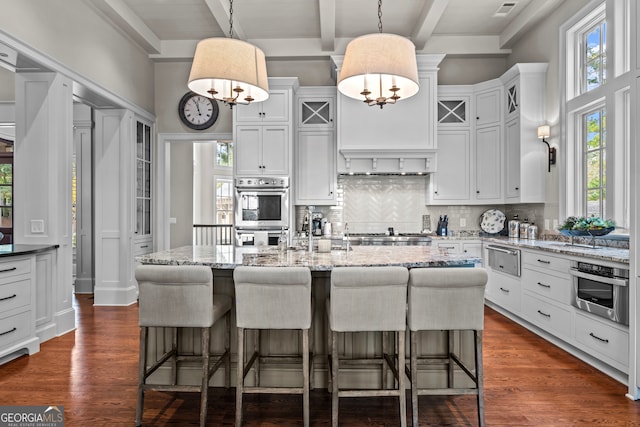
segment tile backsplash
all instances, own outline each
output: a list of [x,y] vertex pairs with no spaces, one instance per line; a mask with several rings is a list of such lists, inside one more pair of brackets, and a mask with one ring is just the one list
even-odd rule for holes
[[[338,198],[336,206],[314,206],[314,212],[321,212],[333,225],[333,233],[342,233],[345,222],[349,224],[349,230],[353,233],[382,233],[392,226],[396,232],[407,233],[417,233],[425,229],[435,230],[440,215],[449,215],[449,229],[455,233],[478,233],[481,214],[488,209],[501,209],[510,219],[517,213],[521,221],[527,218],[529,222],[535,222],[542,229],[544,225],[544,204],[494,205],[430,206],[426,204],[429,176],[339,176],[337,194]],[[306,206],[296,206],[296,231],[301,230]],[[430,224],[425,223],[428,216]]]

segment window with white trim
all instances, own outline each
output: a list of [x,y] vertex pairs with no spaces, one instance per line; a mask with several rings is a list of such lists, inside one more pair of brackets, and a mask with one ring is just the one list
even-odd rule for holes
[[560,179],[566,197],[560,199],[560,216],[597,216],[616,221],[619,232],[625,233],[629,225],[629,195],[630,171],[628,157],[630,139],[629,88],[629,49],[630,33],[628,19],[620,19],[628,14],[630,0],[593,0],[559,29],[564,50],[560,52],[561,79],[564,88],[561,92],[562,98],[562,116],[566,124],[565,135],[566,173]]

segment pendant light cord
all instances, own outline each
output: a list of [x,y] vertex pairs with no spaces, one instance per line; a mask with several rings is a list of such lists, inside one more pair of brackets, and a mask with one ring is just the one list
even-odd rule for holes
[[378,21],[379,19],[378,25],[379,33],[382,33],[382,0],[378,0]]
[[229,21],[230,27],[229,34],[229,38],[233,38],[233,0],[230,0],[229,3],[230,4],[229,11]]

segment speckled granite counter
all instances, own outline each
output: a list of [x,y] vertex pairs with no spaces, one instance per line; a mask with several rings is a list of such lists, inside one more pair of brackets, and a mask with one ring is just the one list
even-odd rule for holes
[[481,263],[481,259],[468,254],[449,254],[444,250],[426,246],[354,246],[348,253],[344,250],[333,250],[327,253],[309,252],[303,250],[291,249],[282,252],[273,247],[246,247],[238,248],[231,246],[186,246],[136,257],[137,261],[143,264],[174,265],[205,265],[217,269],[232,269],[239,265],[274,266],[307,266],[313,271],[328,271],[337,266],[404,266],[410,268],[476,265]]
[[562,241],[541,240],[511,239],[506,237],[498,238],[491,238],[483,237],[482,240],[485,244],[491,243],[516,247],[523,249],[534,249],[561,254],[609,261],[627,264],[629,263],[629,250],[612,247],[604,247],[598,246],[595,248],[585,245],[571,245]]

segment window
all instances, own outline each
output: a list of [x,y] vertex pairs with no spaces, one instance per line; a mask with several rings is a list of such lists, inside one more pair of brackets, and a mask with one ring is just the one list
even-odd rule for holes
[[216,165],[226,167],[233,167],[233,146],[232,142],[228,141],[217,141],[216,148]]
[[606,218],[606,153],[605,149],[606,137],[606,112],[604,108],[599,108],[583,115],[584,155],[583,163],[585,167],[585,197],[586,205],[584,209],[588,216],[597,216],[602,218]]
[[562,90],[561,115],[566,125],[564,131],[565,147],[566,169],[560,177],[561,189],[559,212],[561,218],[569,216],[598,216],[616,221],[618,232],[626,233],[629,227],[630,169],[629,161],[630,131],[629,45],[630,41],[630,27],[628,19],[620,19],[629,14],[629,0],[592,0],[559,29],[564,48],[560,52]]
[[582,48],[581,74],[582,78],[581,93],[587,92],[600,86],[606,82],[606,21],[603,15],[598,16],[598,20],[595,24],[582,34],[581,40]]
[[233,224],[233,180],[226,177],[225,178],[215,177],[215,212],[216,224]]

